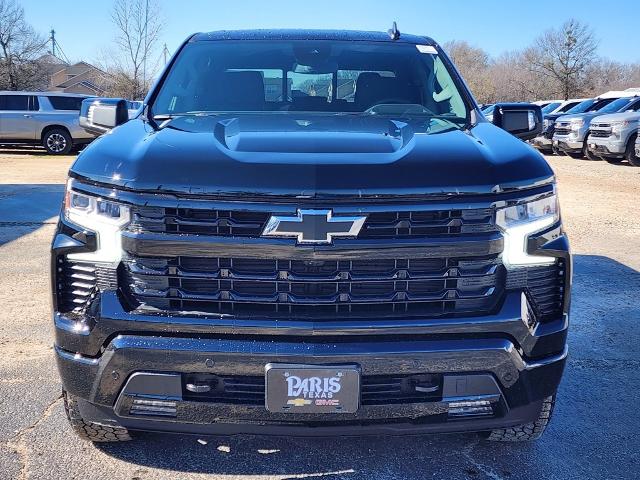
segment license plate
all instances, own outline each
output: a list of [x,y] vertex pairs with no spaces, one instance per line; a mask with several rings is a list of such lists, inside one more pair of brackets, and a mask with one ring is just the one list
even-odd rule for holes
[[359,407],[360,389],[360,372],[358,367],[354,365],[342,366],[330,366],[283,364],[267,364],[265,373],[266,391],[265,405],[268,411],[283,413],[355,413]]

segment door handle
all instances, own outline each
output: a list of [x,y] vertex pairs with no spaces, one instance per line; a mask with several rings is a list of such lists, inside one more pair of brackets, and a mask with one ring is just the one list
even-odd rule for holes
[[31,118],[33,116],[29,114],[24,114],[23,117],[27,118]]

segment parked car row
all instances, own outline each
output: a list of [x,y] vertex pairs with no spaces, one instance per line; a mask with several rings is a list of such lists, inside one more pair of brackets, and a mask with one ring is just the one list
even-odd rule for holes
[[577,99],[566,101],[575,105],[569,109],[559,108],[545,114],[545,108],[557,102],[549,102],[543,109],[543,133],[531,141],[532,145],[544,153],[563,153],[575,158],[585,157],[591,160],[605,160],[611,163],[618,163],[626,159],[631,165],[640,166],[640,156],[636,147],[640,125],[640,88],[632,88],[622,91],[610,91],[592,99]]
[[[97,135],[89,133],[79,125],[79,113],[83,99],[94,98],[86,95],[52,92],[32,92],[0,91],[0,145],[41,145],[49,154],[63,155],[80,148],[94,140]],[[126,101],[129,118],[136,116],[142,107],[142,102],[136,101]]]

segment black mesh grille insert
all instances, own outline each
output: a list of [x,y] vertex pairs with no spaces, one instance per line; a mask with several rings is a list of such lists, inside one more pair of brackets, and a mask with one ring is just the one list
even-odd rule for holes
[[[434,401],[440,401],[442,397],[442,375],[366,375],[361,377],[361,405],[377,405],[411,403]],[[265,405],[265,381],[264,376],[222,376],[195,374],[185,376],[183,380],[183,400],[249,405]],[[184,386],[190,382],[209,385],[210,391],[203,393],[193,393],[187,390]]]
[[186,311],[247,316],[269,316],[331,319],[337,316],[374,317],[440,316],[456,314],[479,315],[492,311],[500,299],[504,284],[504,270],[497,257],[455,259],[451,258],[354,260],[308,260],[179,257],[167,258],[130,257],[124,259],[123,282],[135,307],[168,311]]
[[[139,232],[224,236],[259,237],[272,213],[257,211],[180,208],[148,207],[135,207],[129,230]],[[385,238],[408,238],[485,233],[497,231],[493,218],[493,210],[488,208],[425,211],[393,211],[369,213],[358,238],[368,239]]]

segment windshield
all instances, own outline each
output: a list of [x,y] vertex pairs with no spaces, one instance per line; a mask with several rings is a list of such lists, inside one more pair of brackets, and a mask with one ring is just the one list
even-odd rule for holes
[[542,113],[545,114],[553,112],[556,108],[557,108],[562,104],[559,102],[554,102],[547,105],[543,108],[542,109]]
[[595,101],[594,99],[589,99],[581,102],[576,105],[570,109],[566,112],[567,114],[582,113],[586,112],[587,111],[594,105]]
[[433,47],[399,43],[289,40],[285,41],[229,41],[201,41],[188,44],[184,47],[160,89],[151,109],[153,117],[204,114],[250,112],[264,114],[296,114],[296,112],[345,113],[357,115],[382,115],[394,117],[418,116],[431,117],[462,124],[467,122],[468,110],[456,83]]
[[556,113],[564,113],[569,111],[580,103],[581,102],[568,102],[567,104],[558,109]]
[[600,113],[613,113],[617,112],[625,107],[630,103],[631,99],[629,98],[620,98],[613,101],[604,107],[597,110]]

